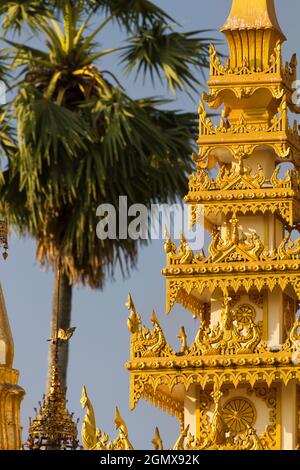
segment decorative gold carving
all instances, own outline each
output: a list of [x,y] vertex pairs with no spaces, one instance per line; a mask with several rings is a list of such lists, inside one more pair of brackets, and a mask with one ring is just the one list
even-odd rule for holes
[[[250,67],[246,58],[243,59],[243,63],[241,67],[233,68],[235,69],[230,68],[230,64],[229,60],[223,65],[217,53],[214,45],[212,44],[210,48],[210,73],[211,77],[215,77],[232,75],[239,76],[258,74],[282,74],[281,65],[281,45],[279,41],[275,47],[273,53],[270,58],[270,64],[265,70],[257,69]],[[292,65],[287,66],[284,70],[285,74],[289,76],[292,73],[294,73],[294,61]],[[293,67],[293,72],[291,72],[291,67]]]
[[180,290],[176,298],[177,302],[180,304],[186,309],[192,312],[194,317],[195,318],[199,317],[202,321],[206,322],[209,320],[210,312],[210,306],[208,303],[204,303],[200,302],[195,296],[194,298],[192,294],[187,295],[187,294],[184,290]]
[[222,237],[219,230],[215,230],[212,237],[212,241],[208,249],[211,257],[211,261],[216,263],[220,262],[243,261],[249,261],[258,260],[264,248],[263,244],[258,236],[253,230],[251,234],[245,234],[239,235],[238,226],[238,220],[234,216],[230,222],[231,225],[225,222],[224,225],[225,231],[225,235]]
[[186,438],[188,434],[189,428],[189,424],[182,432],[174,446],[172,450],[176,450],[177,451],[181,450],[185,450],[184,443]]
[[256,413],[254,405],[247,399],[243,397],[235,397],[228,400],[223,407],[223,414],[224,420],[229,429],[234,435],[239,434],[244,432],[255,423],[256,417]]
[[269,388],[260,385],[248,390],[248,394],[250,395],[254,393],[256,396],[264,401],[270,410],[269,417],[271,424],[267,425],[265,431],[260,438],[263,445],[265,449],[272,450],[279,450],[280,448],[280,402],[279,390],[278,386],[273,386]]
[[[219,163],[219,170],[215,180],[211,179],[208,173],[200,167],[197,174],[192,174],[189,181],[189,195],[185,200],[190,201],[196,194],[205,193],[210,189],[210,196],[213,197],[212,191],[222,190],[222,197],[224,191],[243,190],[255,190],[263,188],[267,190],[271,187],[274,189],[280,188],[291,189],[298,193],[300,188],[300,182],[299,171],[295,169],[286,171],[284,179],[278,179],[278,175],[281,167],[277,166],[270,179],[266,178],[262,167],[258,164],[257,174],[252,174],[252,170],[245,164],[243,158],[238,165]],[[273,195],[281,194],[276,192]]]
[[226,214],[235,212],[244,214],[248,212],[253,213],[269,211],[273,213],[277,212],[291,226],[294,219],[299,220],[300,215],[299,210],[299,200],[300,182],[299,171],[295,169],[287,171],[284,179],[278,179],[278,174],[281,167],[277,166],[271,178],[267,180],[260,165],[256,174],[253,174],[249,167],[245,166],[242,158],[238,164],[225,165],[219,162],[219,171],[215,180],[210,178],[208,174],[203,168],[199,167],[197,174],[192,174],[190,178],[188,195],[185,197],[185,201],[191,204],[191,215],[190,217],[192,225],[198,222],[197,213],[198,205],[204,204],[204,217],[208,217],[211,214],[216,215],[221,213]]
[[[262,322],[254,323],[255,310],[250,306],[241,306],[234,313],[230,307],[230,298],[224,296],[221,317],[221,325],[218,323],[212,328],[201,325],[195,340],[195,345],[202,355],[214,355],[219,354],[223,355],[234,354],[247,354],[259,352],[259,345],[262,350],[266,351],[266,346],[262,343]],[[190,350],[194,351],[193,344]]]
[[223,446],[226,442],[226,433],[228,432],[228,428],[225,421],[222,410],[221,409],[221,405],[220,401],[223,395],[217,382],[215,382],[214,391],[212,392],[212,396],[215,406],[211,422],[210,436],[211,444],[218,446]]
[[183,234],[181,235],[180,244],[178,250],[179,264],[188,264],[192,263],[194,256],[193,252],[190,248]]
[[299,259],[300,249],[300,237],[299,239],[295,241],[291,241],[290,239],[292,231],[289,231],[287,235],[284,238],[278,248],[278,253],[279,259]]
[[297,443],[296,450],[300,450],[300,385],[298,384],[297,383],[296,390],[296,401],[297,419]]
[[197,422],[197,433],[196,438],[201,442],[207,441],[209,433],[209,422],[207,414],[207,411],[209,411],[213,403],[213,399],[211,395],[212,394],[205,390],[199,390],[199,403],[198,401],[199,408],[199,414]]
[[158,389],[154,390],[149,384],[145,384],[145,386],[143,389],[143,398],[151,404],[153,404],[157,407],[161,408],[171,415],[176,417],[180,421],[181,425],[181,429],[183,430],[184,420],[184,411],[183,404],[180,400],[173,398],[171,394],[162,391]]
[[256,174],[252,175],[252,170],[248,167],[244,165],[243,160],[241,160],[238,166],[227,168],[225,164],[219,164],[219,171],[215,183],[215,189],[226,190],[231,190],[260,189],[265,184],[266,178],[263,170],[261,166],[258,166],[258,170]]
[[131,358],[144,357],[158,357],[160,356],[164,357],[172,354],[172,349],[166,342],[164,334],[156,316],[155,311],[152,312],[151,320],[153,327],[152,331],[145,327],[140,327],[141,321],[141,316],[137,313],[130,294],[129,293],[128,298],[127,306],[130,311],[127,323],[128,324],[128,328],[131,334]]
[[249,325],[249,324],[253,323],[254,319],[255,319],[256,313],[254,309],[251,305],[245,304],[244,305],[240,305],[235,311],[233,314],[234,321],[235,319],[238,324],[245,325]]
[[297,302],[289,296],[285,294],[283,294],[283,322],[284,336],[284,340],[285,340],[289,337],[290,333],[295,321],[296,312],[297,308]]
[[285,350],[294,353],[292,357],[293,362],[297,364],[300,362],[300,317],[298,317],[295,321],[292,328],[290,332],[289,338],[286,341],[283,348]]
[[295,134],[298,139],[298,127],[296,128],[290,129],[288,124],[287,103],[287,96],[283,95],[281,103],[278,109],[278,114],[272,118],[270,124],[268,122],[261,124],[253,124],[247,123],[243,113],[240,117],[239,120],[236,124],[232,125],[222,116],[220,126],[215,126],[210,118],[208,117],[202,100],[200,100],[199,111],[198,109],[200,119],[199,124],[200,128],[199,132],[201,136],[208,136],[222,134],[244,134],[267,133],[287,132]]
[[86,414],[83,421],[82,428],[82,441],[86,450],[134,450],[128,438],[128,432],[127,427],[119,412],[118,407],[116,407],[115,416],[115,426],[119,433],[116,439],[112,442],[107,434],[103,433],[99,428],[96,428],[96,424],[94,412],[92,404],[88,397],[85,387],[83,387],[81,401],[82,407],[83,409],[87,408]]
[[22,400],[26,392],[18,385],[18,371],[13,369],[9,369],[6,367],[0,366],[0,407],[1,411],[0,430],[0,450],[20,450],[22,445],[22,441],[20,419],[20,409]]
[[[214,404],[214,410],[210,423],[204,408],[201,411],[201,417],[204,421],[207,430],[202,434],[200,438],[196,438],[189,433],[185,447],[188,450],[211,450],[215,449],[224,450],[263,450],[263,446],[255,430],[252,426],[254,421],[248,407],[246,409],[245,402],[250,408],[250,404],[255,418],[255,413],[248,399],[241,399],[243,403],[241,408],[233,407],[222,407],[220,401],[223,395],[217,380],[214,382],[214,390],[211,394]],[[232,404],[232,400],[226,403]],[[239,399],[235,399],[236,404]],[[205,404],[205,409],[209,408]]]
[[[266,305],[275,288],[288,293],[292,288],[300,301],[300,240],[291,241],[291,230],[300,228],[300,137],[297,121],[290,125],[288,111],[300,111],[292,101],[292,84],[296,77],[296,56],[283,66],[281,55],[281,44],[284,38],[275,19],[271,0],[254,2],[257,10],[266,14],[257,16],[270,23],[268,37],[260,32],[259,24],[255,23],[256,36],[251,41],[250,31],[253,27],[253,15],[249,16],[243,2],[235,0],[233,11],[242,12],[246,18],[232,14],[224,29],[226,36],[230,38],[230,59],[223,65],[213,45],[210,50],[210,66],[209,93],[203,96],[209,107],[215,109],[222,107],[220,123],[216,125],[208,115],[202,99],[199,105],[199,153],[193,156],[197,169],[189,180],[189,192],[185,199],[190,206],[190,217],[192,224],[203,223],[213,236],[206,255],[202,250],[195,254],[182,235],[178,249],[168,233],[164,246],[167,257],[167,265],[163,272],[167,282],[167,312],[178,302],[200,319],[200,325],[194,342],[188,346],[184,327],[179,331],[180,351],[176,352],[171,349],[155,316],[152,331],[141,326],[141,320],[132,303],[128,323],[131,334],[131,357],[126,366],[130,372],[130,403],[131,409],[142,398],[183,419],[184,396],[193,386],[199,391],[196,415],[199,423],[196,437],[183,428],[175,449],[225,449],[246,450],[280,449],[280,387],[300,379],[300,319],[295,321],[296,303],[290,309],[283,295],[283,323],[286,338],[284,344],[269,348],[263,340],[269,341],[269,326]],[[270,411],[268,422],[262,436],[255,429],[255,407],[246,396],[231,396],[224,406],[223,392],[240,386],[265,401]],[[267,215],[266,224],[275,219],[274,232],[265,233],[264,240],[251,228],[244,234],[239,225],[238,216]],[[211,324],[210,308],[206,302],[211,295],[217,302],[223,298],[220,321],[215,325]],[[279,223],[286,224],[289,233],[278,243]],[[284,176],[280,176],[280,161],[294,165]],[[157,449],[164,447],[157,431],[153,442]],[[256,319],[256,307],[262,310],[264,324]],[[264,150],[268,154],[266,160],[253,164]],[[236,23],[250,26],[241,32]],[[249,298],[240,304],[241,296]]]
[[[13,337],[11,331],[4,297],[1,285],[0,286],[0,450],[20,450],[22,445],[20,418],[20,410],[21,402],[26,392],[18,385],[18,379],[19,375],[18,371],[13,369],[14,347]],[[4,243],[7,249],[6,235],[3,231],[5,227],[2,226],[0,221],[0,247]]]
[[273,214],[277,214],[289,225],[293,225],[295,221],[300,222],[300,206],[299,201],[294,198],[295,193],[288,195],[288,199],[284,201],[281,194],[275,198],[275,193],[270,193],[268,188],[258,195],[258,199],[255,198],[255,194],[251,193],[241,192],[236,194],[232,193],[219,193],[219,202],[217,196],[212,197],[209,195],[205,201],[199,198],[198,202],[192,202],[190,208],[190,224],[194,225],[198,222],[199,206],[201,209],[204,203],[204,217],[206,218],[212,215],[218,215],[222,213],[225,216],[230,215],[234,212],[245,215],[249,213],[256,214],[265,214],[269,212]]

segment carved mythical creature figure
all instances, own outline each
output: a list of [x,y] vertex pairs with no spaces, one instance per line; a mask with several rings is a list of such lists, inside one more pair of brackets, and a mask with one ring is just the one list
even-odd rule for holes
[[81,404],[83,409],[87,408],[86,414],[83,421],[82,428],[82,440],[85,450],[134,450],[128,438],[128,432],[127,427],[119,412],[118,407],[116,407],[115,422],[115,426],[118,431],[119,428],[119,434],[113,443],[110,441],[109,436],[96,427],[96,421],[93,407],[88,397],[85,386],[82,388]]
[[252,427],[248,426],[248,431],[247,429],[245,438],[246,444],[246,450],[254,450],[252,451],[264,450],[264,448],[257,434],[256,430]]
[[193,260],[194,256],[194,254],[186,240],[186,239],[182,233],[180,241],[180,245],[178,249],[178,254],[180,257],[180,264],[191,264]]
[[247,240],[245,243],[245,247],[250,255],[256,258],[260,256],[263,251],[264,247],[259,237],[256,232],[254,232],[249,236],[248,236]]
[[[289,338],[286,343],[285,348],[286,349],[299,353],[300,347],[300,316],[295,322],[291,330]],[[295,360],[299,363],[299,355],[295,356]]]
[[224,354],[248,354],[255,353],[260,345],[263,346],[262,339],[262,334],[263,330],[261,322],[254,323],[254,321],[250,320],[247,325],[241,324],[234,318],[230,303],[232,299],[227,295],[225,295],[223,301],[221,313],[221,323],[218,323],[212,328],[202,323],[196,336],[194,344],[201,354],[205,355]]
[[218,228],[219,227],[215,227],[212,232],[212,240],[208,248],[209,253],[212,259],[219,253],[219,245],[221,240],[221,236],[220,231]]
[[119,411],[118,407],[116,407],[115,418],[115,422],[114,420],[116,430],[119,430],[119,435],[114,442],[114,449],[117,450],[134,450],[133,447],[128,438],[128,430],[126,424],[122,418]]
[[185,449],[184,444],[185,440],[188,435],[189,427],[189,425],[187,425],[187,426],[183,431],[174,445],[172,450],[183,450]]
[[83,409],[87,408],[86,414],[83,421],[82,426],[82,441],[85,449],[89,450],[93,450],[96,446],[98,441],[97,436],[96,422],[93,407],[87,394],[85,387],[83,385],[81,399],[80,401]]
[[252,353],[256,350],[262,339],[263,325],[262,320],[255,324],[251,319],[248,326],[248,335],[243,338],[243,343],[237,351],[238,353],[242,353],[246,354],[248,353]]
[[130,311],[130,313],[127,322],[127,326],[129,331],[133,334],[138,332],[140,324],[141,324],[141,318],[139,314],[137,313],[130,293],[128,295],[128,299],[126,305]]
[[172,242],[171,236],[166,226],[164,232],[165,239],[164,250],[166,254],[176,254],[177,247],[176,246],[173,241]]
[[171,353],[171,349],[167,344],[163,331],[158,321],[154,310],[153,309],[151,320],[153,327],[154,327],[152,331],[145,327],[141,327],[141,317],[136,311],[131,296],[129,296],[127,306],[130,310],[130,314],[127,321],[128,329],[132,333],[131,340],[131,355],[134,357],[152,357],[159,356],[164,349],[166,354]]

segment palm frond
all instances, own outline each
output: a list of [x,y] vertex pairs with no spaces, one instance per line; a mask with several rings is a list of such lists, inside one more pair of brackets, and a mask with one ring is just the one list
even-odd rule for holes
[[37,1],[15,0],[13,1],[1,2],[0,9],[0,16],[3,17],[3,28],[5,33],[10,29],[19,32],[25,23],[33,29],[35,29],[40,22],[46,17],[49,17],[53,12],[53,8],[50,1],[43,2]]
[[127,48],[122,56],[122,62],[126,64],[126,71],[129,73],[135,70],[137,78],[140,74],[144,77],[149,74],[153,83],[157,77],[159,79],[165,78],[169,87],[174,93],[178,90],[190,90],[197,91],[196,85],[200,84],[195,75],[195,70],[202,71],[209,67],[209,49],[212,39],[203,35],[205,31],[179,32],[173,31],[170,27],[165,25],[161,22],[157,22],[153,27],[148,27],[140,29],[137,35],[129,39]]
[[132,31],[133,28],[148,24],[152,24],[158,21],[165,23],[171,22],[176,23],[165,11],[149,0],[127,0],[124,2],[117,0],[94,0],[88,3],[94,4],[94,8],[104,14],[113,16],[117,21],[119,25],[123,27],[128,31]]
[[[129,97],[116,78],[113,85],[106,79],[111,72],[101,68],[101,57],[115,50],[95,49],[97,35],[113,16],[138,33],[131,38],[123,59],[127,63],[129,71],[136,69],[144,75],[152,74],[153,79],[165,77],[173,90],[196,87],[197,81],[193,72],[207,66],[208,38],[199,32],[179,33],[167,25],[167,16],[148,0],[73,2],[69,0],[59,7],[64,19],[61,23],[55,22],[57,18],[43,18],[39,30],[46,42],[46,49],[40,51],[29,46],[7,40],[14,58],[13,65],[20,68],[24,83],[18,83],[18,92],[12,104],[11,126],[17,121],[17,148],[9,139],[3,151],[8,158],[8,168],[3,173],[3,180],[0,185],[0,211],[6,209],[9,221],[16,226],[21,234],[28,234],[37,240],[37,256],[41,263],[51,266],[60,256],[65,271],[73,283],[88,284],[92,287],[102,287],[106,278],[113,274],[116,264],[120,265],[125,274],[136,263],[140,242],[131,239],[99,240],[96,233],[96,209],[102,203],[114,204],[118,212],[119,195],[127,195],[129,204],[140,203],[150,207],[150,203],[174,201],[187,191],[187,174],[191,172],[191,155],[197,130],[197,115],[172,109],[172,102],[154,97],[135,99]],[[93,31],[88,31],[90,20],[82,18],[92,3],[106,14],[106,20]],[[0,123],[0,139],[2,130],[10,137],[10,132]],[[77,10],[67,12],[66,6]],[[94,64],[99,59],[100,67]]]

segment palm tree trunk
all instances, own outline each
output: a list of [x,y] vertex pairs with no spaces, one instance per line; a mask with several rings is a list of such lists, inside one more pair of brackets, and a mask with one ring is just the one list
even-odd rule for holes
[[[62,271],[60,275],[57,268],[55,274],[53,294],[52,312],[50,326],[50,338],[56,338],[57,327],[66,330],[70,328],[71,322],[72,296],[72,287],[67,276]],[[67,382],[68,352],[68,341],[59,341],[58,346],[58,361],[61,377],[61,383],[64,391],[66,390]],[[47,393],[49,390],[51,375],[51,368],[55,361],[55,344],[50,342],[48,357],[48,366],[47,389]]]

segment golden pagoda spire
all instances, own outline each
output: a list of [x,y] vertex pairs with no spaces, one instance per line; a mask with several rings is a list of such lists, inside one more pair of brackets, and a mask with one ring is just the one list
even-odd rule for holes
[[13,364],[14,350],[14,346],[13,339],[9,323],[5,302],[1,284],[0,285],[0,366],[4,366],[8,368],[12,368]]
[[230,62],[232,68],[241,67],[245,59],[253,69],[263,69],[267,67],[275,47],[278,42],[281,44],[286,39],[279,25],[276,15],[274,4],[274,0],[233,0],[231,11],[229,16],[221,30],[226,36],[230,49]]
[[[13,339],[10,327],[3,292],[0,284],[0,450],[19,450],[21,447],[20,405],[25,393],[23,389],[18,384],[18,379],[19,375],[18,371],[13,369],[14,347]],[[4,249],[3,258],[6,259],[8,246],[7,241],[7,226],[4,221],[0,221],[0,247]]]
[[74,450],[78,447],[77,430],[77,425],[73,421],[73,416],[67,409],[67,401],[61,385],[59,368],[56,362],[52,367],[51,380],[48,394],[43,399],[40,409],[35,418],[30,424],[27,442],[27,447],[31,450],[65,450],[69,449]]
[[[62,389],[59,362],[59,343],[70,340],[76,328],[70,328],[66,331],[60,328],[58,324],[58,315],[57,317],[55,336],[49,340],[53,344],[55,349],[54,360],[51,369],[51,378],[48,390],[47,395],[43,397],[43,404],[40,403],[40,409],[35,418],[30,424],[26,446],[30,450],[74,450],[78,449],[77,426],[73,421],[73,414],[70,414],[67,408],[66,391]],[[59,261],[58,266],[58,277],[57,275],[58,291],[57,302],[59,306],[60,288],[59,290],[61,266]]]

